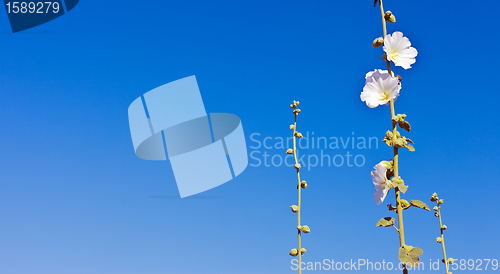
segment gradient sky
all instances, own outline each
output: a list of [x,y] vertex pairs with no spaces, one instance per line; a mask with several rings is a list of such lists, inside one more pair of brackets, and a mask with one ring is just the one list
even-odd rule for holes
[[[0,122],[2,146],[0,152],[0,274],[94,274],[293,273],[289,250],[296,246],[296,217],[288,208],[297,201],[295,170],[289,166],[256,166],[257,160],[250,158],[248,168],[234,180],[191,198],[180,199],[169,161],[144,161],[135,156],[128,126],[127,108],[133,100],[153,88],[190,75],[196,75],[207,112],[228,112],[241,117],[249,152],[263,160],[263,154],[285,156],[285,149],[253,148],[257,140],[292,136],[288,126],[294,119],[288,104],[299,99],[302,111],[298,119],[298,130],[316,137],[359,138],[378,137],[378,145],[367,149],[347,147],[322,151],[332,156],[361,155],[364,166],[315,166],[301,173],[310,187],[303,192],[302,221],[313,231],[303,237],[304,261],[367,259],[373,262],[397,262],[398,236],[394,229],[374,227],[379,218],[393,216],[384,205],[395,201],[392,190],[383,205],[377,206],[372,197],[374,191],[370,173],[375,164],[392,157],[392,150],[381,141],[390,124],[390,110],[386,105],[370,110],[359,98],[367,71],[384,67],[381,48],[372,49],[371,40],[382,35],[380,13],[371,0],[361,1],[304,0],[254,1],[88,1],[82,0],[70,13],[40,26],[12,35],[6,12],[0,12],[0,36],[2,40],[0,59]],[[403,198],[427,201],[434,191],[445,200],[442,211],[447,230],[445,237],[449,257],[461,259],[500,259],[498,198],[500,177],[498,93],[499,0],[469,1],[384,1],[384,7],[394,13],[398,23],[388,25],[388,32],[402,31],[419,53],[411,70],[395,69],[403,78],[401,94],[396,103],[396,112],[407,114],[413,132],[404,134],[415,142],[416,152],[400,152],[401,175],[410,188]],[[439,235],[438,220],[429,212],[413,208],[404,212],[407,244],[423,248],[424,273],[444,273],[442,264],[439,271],[428,271],[429,261],[441,260],[442,250],[435,240]],[[320,155],[320,148],[301,149],[303,155]]]

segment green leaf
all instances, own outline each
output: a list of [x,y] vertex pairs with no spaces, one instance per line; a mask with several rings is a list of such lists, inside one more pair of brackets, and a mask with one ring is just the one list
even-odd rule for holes
[[410,202],[411,206],[417,207],[425,210],[430,211],[430,209],[427,204],[419,200],[411,200]]
[[403,183],[399,184],[397,186],[400,191],[404,194],[405,194],[408,188],[408,186],[407,186]]
[[418,267],[418,263],[420,263],[420,261],[419,256],[423,254],[423,251],[419,248],[417,247],[407,246],[406,245],[400,248],[399,249],[399,258],[401,262],[411,266],[414,267]]
[[394,225],[395,219],[391,217],[386,217],[381,219],[377,222],[376,227],[382,227],[380,226],[387,227]]
[[408,144],[405,146],[410,152],[414,152],[415,150],[415,149],[412,145]]
[[410,124],[408,124],[410,123],[406,121],[403,121],[399,122],[400,129],[401,128],[407,131],[408,132],[410,132],[411,128]]

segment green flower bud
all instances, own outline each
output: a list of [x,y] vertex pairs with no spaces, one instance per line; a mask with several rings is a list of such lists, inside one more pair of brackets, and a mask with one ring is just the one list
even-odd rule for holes
[[293,104],[290,105],[291,108],[295,108],[295,105]]
[[442,242],[442,238],[441,237],[437,237],[436,240],[436,242],[441,243]]
[[434,211],[438,211],[438,207],[436,206],[434,206],[433,209]]
[[394,15],[393,15],[391,11],[387,11],[384,16],[384,17],[387,22],[394,23],[396,22],[396,19]]
[[297,228],[299,230],[303,229],[302,228],[302,226],[298,225]]
[[289,148],[291,149],[288,149],[286,153],[289,154],[293,154],[293,149]]
[[289,255],[294,257],[298,255],[298,250],[295,248],[294,248],[290,251]]
[[299,207],[295,205],[294,205],[290,206],[290,207],[292,211],[292,212],[297,213],[299,211]]
[[301,229],[302,232],[305,233],[309,233],[310,232],[310,228],[306,225],[304,225]]
[[300,252],[302,253],[300,254],[304,254],[307,250],[305,248],[301,248]]
[[444,202],[443,198],[442,200],[441,198],[438,203],[441,204],[445,203]]
[[375,39],[372,43],[372,47],[375,48],[380,47],[382,44],[383,46],[384,40],[382,37],[379,37]]
[[410,203],[406,200],[405,199],[401,199],[400,202],[403,209],[406,209],[410,207]]

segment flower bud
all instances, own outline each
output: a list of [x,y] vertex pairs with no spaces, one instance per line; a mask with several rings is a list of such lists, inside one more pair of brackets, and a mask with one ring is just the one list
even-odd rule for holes
[[399,148],[404,147],[404,143],[403,139],[400,138],[394,141],[394,146],[395,148]]
[[433,209],[434,211],[438,211],[438,207],[436,206],[434,206]]
[[382,37],[379,37],[375,39],[372,43],[372,47],[375,48],[380,47],[382,44],[383,46],[384,40]]
[[454,264],[454,262],[458,259],[448,258],[448,259],[448,264]]
[[289,154],[293,154],[293,148],[292,150],[291,148],[287,150],[286,153]]
[[302,232],[305,233],[309,233],[310,232],[310,228],[306,225],[304,225],[301,229]]
[[304,136],[299,132],[296,133],[297,138],[301,138]]
[[435,217],[439,217],[439,213],[437,212],[435,212],[434,215]]
[[305,248],[301,248],[300,252],[302,253],[300,254],[304,254],[307,250]]
[[298,225],[297,228],[299,230],[303,229],[302,228],[302,226]]
[[305,180],[301,182],[301,187],[305,189],[306,187],[307,189],[307,184]]
[[293,104],[290,105],[291,108],[295,108],[295,105]]
[[385,61],[387,61],[387,54],[384,53],[381,58]]
[[394,122],[399,122],[399,117],[397,116],[392,116],[391,120]]
[[438,203],[441,204],[445,203],[444,202],[443,198],[442,200],[441,198]]
[[294,101],[295,105],[298,106],[299,105],[299,101]]
[[392,131],[388,130],[386,133],[385,137],[388,139],[392,139],[393,137],[394,136]]
[[437,237],[436,240],[436,242],[441,243],[442,242],[442,238],[441,237]]
[[294,205],[290,206],[290,207],[292,211],[292,212],[297,213],[299,211],[299,207],[295,205]]
[[441,228],[441,229],[446,230],[447,228],[446,224],[445,226],[444,224]]
[[294,257],[298,255],[298,250],[295,248],[294,248],[290,251],[289,255]]
[[392,160],[390,161],[383,161],[381,162],[384,167],[388,170],[393,170],[393,162]]
[[295,163],[295,167],[298,171],[301,167],[301,166],[298,162],[296,165]]
[[393,15],[391,11],[386,11],[385,15],[384,16],[385,20],[391,23],[395,23],[396,21],[396,19],[394,15]]
[[294,130],[295,129],[295,125],[291,124],[293,125],[290,125],[290,130]]
[[408,201],[404,199],[401,199],[400,202],[403,209],[406,209],[410,207],[410,205]]

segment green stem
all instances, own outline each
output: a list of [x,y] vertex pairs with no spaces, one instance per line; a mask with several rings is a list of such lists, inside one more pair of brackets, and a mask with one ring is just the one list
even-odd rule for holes
[[[403,214],[403,210],[401,204],[401,195],[400,190],[396,186],[395,191],[396,200],[398,219],[398,230],[400,243],[400,247],[404,247],[405,245],[404,231]],[[396,116],[394,104],[394,100],[392,98],[390,101],[391,116],[393,136],[393,141],[395,141],[397,137],[396,138],[397,128],[397,122],[393,121],[392,117]],[[393,144],[393,149],[394,157],[393,161],[394,173],[394,177],[399,177],[399,165],[398,148],[395,148]],[[385,16],[382,0],[379,0],[380,9],[381,13],[383,29],[384,39],[387,35],[387,32]],[[391,66],[389,61],[386,61],[389,75],[392,75]],[[409,273],[405,266],[403,269],[403,273],[405,274]]]
[[441,237],[441,241],[443,252],[444,260],[445,264],[446,274],[450,273],[449,272],[449,265],[447,259],[445,247],[444,238],[444,231],[442,223],[441,215],[440,210],[439,200],[437,201],[436,201],[438,208],[438,212],[440,227]]
[[[300,174],[299,169],[295,169],[297,170],[298,186],[298,201],[297,222],[299,228],[301,225],[300,219],[301,209],[301,185]],[[301,248],[301,230],[297,229],[298,231],[298,273],[301,274],[301,259],[302,255]],[[297,114],[295,114],[294,126],[293,139],[293,150],[295,162],[295,164],[298,164],[296,149],[296,134],[297,132],[296,128],[297,120]]]

